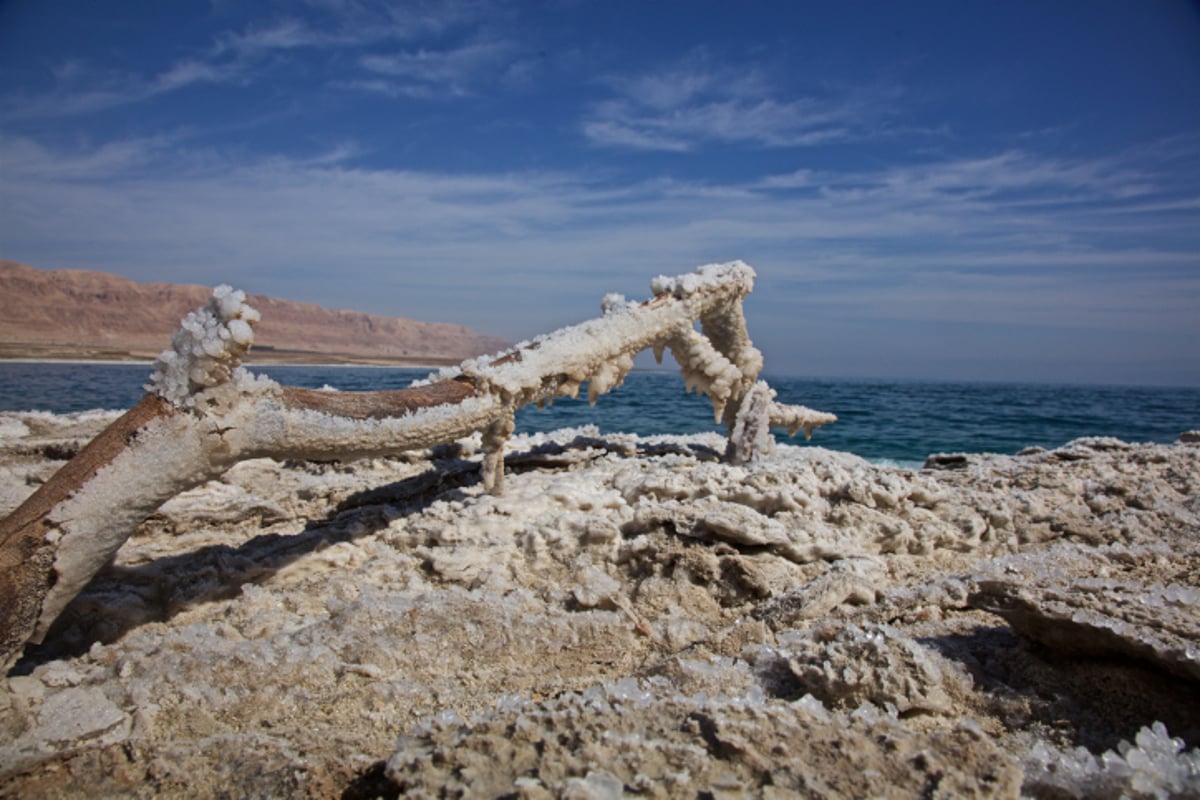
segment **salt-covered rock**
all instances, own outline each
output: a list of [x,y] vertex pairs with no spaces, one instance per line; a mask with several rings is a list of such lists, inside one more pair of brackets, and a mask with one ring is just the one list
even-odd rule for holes
[[20,736],[7,743],[0,743],[0,770],[5,765],[38,758],[62,749],[70,748],[103,746],[124,740],[130,735],[132,720],[99,689],[94,687],[69,687],[56,691],[38,691],[36,711],[27,711],[33,718]]
[[[1148,661],[1185,678],[1200,681],[1200,585],[1138,581],[1125,573],[1138,571],[1138,562],[1151,561],[1163,551],[1145,547],[1090,549],[1061,544],[1042,553],[1006,558],[982,574],[969,602],[974,606],[1000,615],[1019,632],[1050,647],[1075,654],[1100,655],[1117,654]],[[1181,576],[1195,584],[1200,573],[1200,549],[1170,552],[1169,557]]]
[[1185,800],[1200,798],[1200,750],[1185,751],[1182,740],[1171,737],[1161,722],[1139,730],[1133,744],[1123,740],[1115,751],[1107,751],[1098,757],[1083,748],[1064,750],[1039,741],[1025,761],[1024,790],[1032,795],[1097,800],[1122,800],[1126,798],[1175,798]]
[[942,714],[954,713],[956,699],[965,695],[969,681],[944,658],[888,625],[870,624],[860,627],[852,623],[831,621],[806,632],[791,631],[779,633],[776,646],[757,649],[754,665],[775,686],[774,693],[810,694],[829,706],[851,710],[866,702],[904,714],[920,712]]
[[[610,435],[584,428],[513,438],[505,497],[491,497],[479,484],[480,438],[403,456],[338,463],[246,461],[140,528],[62,616],[54,630],[0,688],[0,796],[349,796],[398,791],[385,773],[435,794],[469,786],[527,797],[623,793],[757,796],[788,787],[803,795],[1014,796],[1087,796],[1089,791],[1181,795],[1200,735],[1196,680],[1156,671],[1196,637],[1181,615],[1192,608],[1200,511],[1200,450],[1192,444],[1119,446],[1100,441],[1015,457],[965,455],[958,469],[911,471],[875,465],[849,454],[785,445],[744,465],[723,463],[723,437]],[[1021,589],[1048,615],[1071,616],[1089,638],[1114,621],[1127,643],[1151,642],[1143,661],[1054,657],[1055,650],[1025,645],[1001,618],[966,603],[989,580]],[[114,415],[17,416],[30,434],[0,441],[14,496],[94,434]]]
[[863,605],[876,601],[877,588],[882,583],[884,568],[879,558],[845,558],[835,562],[828,571],[799,587],[773,598],[756,609],[754,614],[776,629],[791,627],[802,620],[817,620],[830,616],[842,604]]
[[[552,700],[506,704],[465,721],[431,718],[403,737],[386,770],[403,794],[415,795],[451,793],[469,796],[505,796],[534,785],[552,796],[619,797],[629,793],[650,797],[708,796],[721,797],[778,797],[781,793],[828,797],[917,797],[935,786],[939,797],[1016,797],[1021,771],[974,725],[926,733],[914,732],[881,714],[830,712],[809,702],[789,703],[751,695],[732,697],[683,696],[659,679],[627,686],[607,684],[600,689],[561,695]],[[745,665],[730,664],[728,671],[746,670]]]
[[28,436],[30,432],[29,428],[17,417],[10,415],[0,416],[0,440],[17,440]]
[[[37,738],[49,745],[77,744],[95,738],[101,738],[122,728],[128,733],[128,717],[96,688],[68,688],[45,697],[38,714]],[[125,737],[118,735],[118,739]]]

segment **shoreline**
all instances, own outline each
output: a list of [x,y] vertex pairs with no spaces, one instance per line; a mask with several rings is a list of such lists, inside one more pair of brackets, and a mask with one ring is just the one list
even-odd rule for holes
[[[273,361],[263,361],[249,360],[242,366],[275,366],[315,368],[329,367],[380,368],[415,369],[434,368],[441,366],[452,366],[461,362],[448,362],[444,364],[386,363],[362,363],[350,361],[329,362]],[[78,359],[16,358],[0,358],[0,363],[51,364],[137,366],[153,367],[154,360]]]
[[[373,366],[415,368],[452,366],[474,356],[428,355],[392,356],[353,352],[328,352],[259,345],[251,348],[241,359],[244,365],[317,366]],[[160,348],[96,344],[48,343],[0,341],[0,362],[31,363],[55,363],[152,364],[164,350]]]
[[[359,360],[355,357],[320,359],[292,360],[288,358],[274,359],[258,359],[251,357],[243,360],[243,366],[345,367],[366,367],[419,369],[452,366],[459,364],[462,360],[397,361],[393,362],[381,359],[369,360]],[[157,356],[149,357],[139,355],[131,358],[98,358],[37,356],[19,357],[0,356],[0,363],[100,365],[138,365],[153,366]]]

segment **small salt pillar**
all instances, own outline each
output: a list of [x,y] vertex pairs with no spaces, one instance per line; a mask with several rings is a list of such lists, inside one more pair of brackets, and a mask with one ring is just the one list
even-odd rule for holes
[[505,445],[516,427],[512,411],[493,422],[482,431],[482,440],[484,452],[482,467],[482,480],[484,488],[494,495],[503,495],[504,479],[504,467],[503,458]]

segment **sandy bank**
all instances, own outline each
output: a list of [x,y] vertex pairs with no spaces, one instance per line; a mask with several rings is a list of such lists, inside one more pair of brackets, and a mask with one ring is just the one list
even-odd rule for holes
[[[244,462],[218,480],[171,500],[126,543],[114,564],[74,601],[53,632],[0,686],[0,796],[366,795],[371,793],[529,797],[712,796],[1067,797],[1200,796],[1200,472],[1200,444],[1136,445],[1100,438],[1023,456],[951,456],[920,472],[878,467],[846,453],[788,447],[749,467],[721,464],[722,438],[605,436],[587,429],[513,439],[506,496],[493,498],[479,488],[478,437],[450,447],[346,464]],[[13,507],[112,417],[92,415],[0,414],[0,514]]]

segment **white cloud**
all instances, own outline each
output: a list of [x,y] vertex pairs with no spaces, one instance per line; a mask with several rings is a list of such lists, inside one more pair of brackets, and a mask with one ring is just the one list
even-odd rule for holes
[[[850,173],[804,170],[724,184],[655,179],[626,185],[584,174],[541,172],[458,174],[365,168],[353,142],[302,159],[206,160],[165,139],[118,141],[84,150],[49,150],[27,139],[1,138],[0,233],[6,256],[38,266],[106,269],[138,279],[204,283],[231,282],[252,291],[381,313],[463,322],[516,340],[594,315],[606,291],[645,296],[649,276],[686,270],[699,263],[743,257],[760,270],[759,289],[750,299],[752,333],[774,368],[870,375],[883,368],[880,355],[937,329],[952,337],[993,325],[994,358],[1012,366],[1041,356],[1037,345],[1006,347],[1004,332],[1034,342],[1038,330],[1057,331],[1065,370],[1097,355],[1083,344],[1126,341],[1132,335],[1157,343],[1156,358],[1186,372],[1190,345],[1200,337],[1200,248],[1194,210],[1122,215],[1127,228],[1111,230],[1116,211],[1161,201],[1189,183],[1186,175],[1164,175],[1134,161],[1066,161],[1025,152]],[[1094,202],[1027,213],[1009,197],[1027,198],[1035,190],[1067,198],[1095,195]],[[1124,198],[1119,190],[1125,179],[1155,188],[1144,197]],[[983,355],[973,375],[995,377]],[[1104,375],[1082,372],[1061,374],[1096,381]]]
[[[50,185],[85,180],[107,180],[117,176],[135,175],[159,158],[170,142],[164,137],[156,137],[116,140],[96,147],[67,154],[50,150],[34,140],[23,137],[8,136],[0,133],[0,163],[7,180],[27,180],[36,185]],[[16,193],[0,191],[0,197],[7,195],[10,199],[17,199]]]
[[887,113],[887,104],[882,96],[864,97],[849,93],[838,96],[782,96],[753,64],[739,67],[715,66],[702,50],[663,70],[641,75],[609,77],[604,82],[616,96],[592,105],[582,123],[583,134],[595,144],[646,150],[689,150],[711,142],[737,143],[768,147],[807,146],[864,136],[870,123]]
[[292,15],[255,23],[239,31],[227,31],[218,37],[213,49],[214,56],[232,52],[239,56],[255,58],[272,52],[306,48],[355,48],[391,41],[410,41],[423,36],[443,33],[460,26],[469,26],[488,15],[484,4],[468,2],[362,2],[358,0],[335,0],[324,2],[305,2],[310,12],[308,16]]
[[199,83],[225,83],[236,79],[244,72],[239,64],[216,64],[198,60],[185,60],[176,63],[155,77],[148,87],[148,96],[174,91]]
[[365,70],[386,80],[375,79],[364,88],[377,89],[393,94],[405,94],[423,96],[445,93],[453,95],[469,93],[473,85],[482,82],[489,82],[499,74],[516,48],[511,42],[500,40],[470,42],[457,47],[438,50],[420,49],[364,55],[358,62]]
[[[203,162],[167,140],[131,140],[78,151],[50,151],[27,139],[0,139],[0,161],[5,167],[0,236],[12,256],[41,266],[120,267],[145,278],[197,281],[235,280],[253,290],[293,296],[304,285],[307,300],[390,313],[461,319],[509,336],[524,336],[594,312],[595,300],[607,290],[642,295],[646,276],[739,256],[758,266],[768,289],[760,304],[805,301],[848,318],[1000,322],[1080,327],[1173,325],[1195,331],[1200,248],[1185,216],[1130,218],[1132,227],[1115,234],[1103,224],[1116,210],[1171,195],[1176,178],[1111,160],[1071,161],[1013,152],[857,173],[800,171],[725,185],[652,180],[625,186],[578,174],[531,172],[461,175],[354,167],[359,150],[352,142],[307,158]],[[1069,198],[1093,196],[1092,207],[1043,210],[1034,218],[1008,201],[1037,190]],[[1167,225],[1190,245],[1155,246],[1139,224]],[[1145,198],[1126,199],[1120,190],[1126,180],[1157,188]],[[516,307],[493,301],[520,292]]]
[[183,59],[152,75],[107,73],[100,69],[72,62],[55,71],[57,86],[49,92],[33,96],[21,93],[0,96],[0,108],[7,119],[13,122],[67,117],[87,114],[138,103],[199,84],[226,83],[242,79],[247,73],[247,65],[235,62],[215,62],[202,59]]
[[1146,193],[1151,185],[1137,172],[1120,166],[1111,159],[1078,160],[1074,161],[1033,156],[1020,151],[1008,151],[985,157],[949,159],[933,164],[918,163],[892,170],[880,179],[879,190],[926,198],[951,198],[957,200],[971,200],[984,197],[1012,196],[1022,192],[1042,192],[1048,190],[1065,190],[1078,199],[1090,198],[1095,199],[1130,198]]
[[583,129],[586,136],[595,143],[641,150],[684,152],[692,149],[692,143],[685,137],[652,130],[641,129],[628,123],[612,119],[592,119],[584,122]]
[[251,26],[244,30],[236,32],[227,32],[219,36],[213,47],[213,54],[218,56],[228,52],[243,57],[255,57],[277,50],[287,50],[306,47],[328,46],[333,40],[329,31],[317,31],[306,22],[297,18],[291,17]]
[[[140,73],[111,71],[102,65],[70,60],[51,70],[57,84],[52,90],[37,95],[10,93],[0,96],[0,112],[10,121],[50,119],[87,114],[133,104],[202,84],[248,84],[266,78],[278,57],[300,49],[319,55],[309,62],[326,86],[381,92],[393,96],[438,96],[466,94],[477,80],[504,80],[510,66],[517,70],[522,65],[502,63],[514,49],[510,42],[497,38],[481,38],[475,33],[481,21],[492,17],[483,3],[459,2],[394,4],[350,1],[310,3],[309,16],[294,15],[257,21],[240,30],[226,30],[188,56]],[[423,37],[444,35],[454,30],[461,44],[429,48],[413,44]],[[378,52],[379,47],[407,47],[399,52]]]

